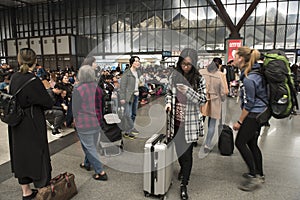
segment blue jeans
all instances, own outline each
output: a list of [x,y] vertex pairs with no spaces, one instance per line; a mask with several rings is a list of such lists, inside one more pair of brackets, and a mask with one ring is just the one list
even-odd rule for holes
[[99,155],[97,151],[97,144],[100,134],[100,129],[95,129],[97,130],[79,131],[77,131],[82,147],[83,150],[85,154],[84,164],[85,166],[89,166],[92,165],[94,169],[96,174],[100,174],[103,171],[102,164],[100,161]]
[[125,116],[130,119],[132,120],[128,120],[130,123],[129,127],[128,125],[128,130],[124,131],[126,132],[130,132],[134,127],[134,122],[135,120],[138,107],[138,99],[139,97],[134,95],[133,102],[127,102],[124,104],[125,112]]
[[208,131],[205,143],[205,145],[211,148],[211,142],[215,132],[216,121],[218,121],[214,118],[209,117],[208,120]]

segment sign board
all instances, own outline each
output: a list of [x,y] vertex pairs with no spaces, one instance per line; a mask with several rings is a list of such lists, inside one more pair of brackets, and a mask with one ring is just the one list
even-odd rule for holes
[[163,59],[165,57],[171,57],[172,56],[172,52],[170,51],[162,51],[162,55]]
[[227,59],[226,60],[227,62],[231,60],[234,60],[234,56],[236,51],[239,47],[243,46],[243,39],[227,39],[226,42],[226,48],[227,52],[226,57]]
[[298,56],[300,56],[300,49],[297,49],[296,54]]

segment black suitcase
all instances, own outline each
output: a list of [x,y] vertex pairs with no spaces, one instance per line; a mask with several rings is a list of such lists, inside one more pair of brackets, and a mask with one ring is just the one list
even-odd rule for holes
[[227,125],[223,124],[222,130],[220,135],[219,138],[218,143],[218,147],[220,154],[225,156],[229,156],[233,154],[234,147],[233,130]]

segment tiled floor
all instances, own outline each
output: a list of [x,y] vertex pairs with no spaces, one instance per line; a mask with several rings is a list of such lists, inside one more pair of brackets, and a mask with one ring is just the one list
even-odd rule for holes
[[[199,146],[194,149],[194,162],[188,191],[191,199],[221,200],[258,200],[262,199],[279,200],[300,200],[300,120],[299,116],[295,116],[291,119],[286,119],[280,120],[270,119],[271,127],[267,129],[263,128],[259,140],[259,144],[262,150],[264,159],[264,169],[266,176],[266,183],[259,189],[250,193],[240,191],[237,187],[242,180],[241,174],[248,171],[246,166],[236,148],[233,155],[229,157],[224,157],[219,154],[216,145],[211,153],[207,156],[200,155],[203,159],[199,159],[198,154],[201,149],[203,138],[199,139]],[[72,133],[65,137],[54,141],[50,145],[54,153],[52,156],[53,176],[66,171],[74,173],[76,177],[76,182],[79,193],[73,198],[74,200],[95,199],[111,200],[112,199],[126,199],[134,200],[145,199],[143,191],[143,149],[145,141],[154,133],[164,131],[165,116],[162,97],[139,109],[136,124],[136,128],[141,132],[135,140],[124,139],[125,147],[125,152],[116,157],[101,157],[101,158],[110,179],[106,182],[95,181],[92,177],[93,171],[88,172],[79,168],[79,163],[83,160],[83,155],[80,144],[76,138],[76,134]],[[0,170],[0,200],[14,200],[21,199],[21,191],[16,179],[10,174],[1,175],[6,171],[9,171],[10,164],[6,162],[9,160],[6,126],[0,122],[0,159],[1,163]],[[224,104],[223,115],[225,123],[230,125],[237,120],[239,113],[239,106],[234,99],[229,98]],[[175,200],[179,199],[179,183],[176,179],[178,171],[178,163],[175,161],[175,167],[173,183],[167,195],[167,199]],[[49,140],[55,139],[49,135]]]

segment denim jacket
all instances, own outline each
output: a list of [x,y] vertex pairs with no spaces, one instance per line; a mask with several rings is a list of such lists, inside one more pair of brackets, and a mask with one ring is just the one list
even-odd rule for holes
[[268,102],[267,91],[266,83],[265,80],[262,75],[257,72],[253,72],[259,69],[260,65],[257,63],[255,63],[251,71],[247,74],[249,75],[245,77],[244,70],[241,72],[240,79],[242,82],[240,88],[241,109],[245,108],[248,112],[255,113],[261,113],[267,107],[266,103]]

